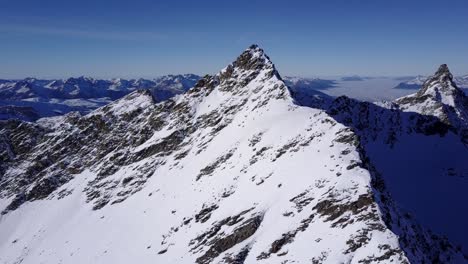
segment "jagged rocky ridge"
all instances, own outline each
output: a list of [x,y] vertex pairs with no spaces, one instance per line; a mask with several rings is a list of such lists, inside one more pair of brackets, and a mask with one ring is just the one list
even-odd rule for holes
[[[7,120],[1,123],[0,148],[1,152],[0,207],[2,214],[0,221],[0,261],[7,263],[69,262],[160,263],[307,263],[457,263],[464,261],[461,252],[446,240],[427,231],[396,206],[384,183],[384,177],[373,159],[371,145],[376,142],[395,147],[401,134],[433,137],[452,133],[456,138],[458,129],[432,116],[412,112],[413,118],[397,119],[406,112],[395,110],[400,106],[394,103],[390,107],[358,102],[345,97],[333,99],[299,91],[290,92],[270,60],[259,47],[254,45],[241,54],[234,62],[214,76],[206,76],[185,94],[156,104],[149,91],[138,91],[84,116],[71,114],[34,123]],[[388,120],[399,126],[390,126]]]
[[193,74],[185,74],[183,75],[169,75],[156,78],[151,80],[147,79],[118,79],[104,80],[85,77],[71,78],[60,80],[43,80],[32,78],[27,78],[23,80],[0,80],[0,120],[10,119],[14,118],[27,121],[34,121],[42,117],[62,115],[72,111],[77,111],[82,114],[86,114],[95,109],[105,105],[130,93],[138,89],[149,89],[158,102],[166,100],[178,94],[183,93],[193,86],[201,77]]

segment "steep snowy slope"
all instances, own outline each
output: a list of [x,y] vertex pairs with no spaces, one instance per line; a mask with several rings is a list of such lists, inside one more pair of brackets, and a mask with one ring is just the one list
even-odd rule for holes
[[294,94],[300,101],[295,101],[270,60],[259,47],[253,45],[216,76],[206,76],[184,95],[156,104],[149,92],[138,91],[82,117],[72,114],[35,124],[16,121],[1,122],[0,151],[2,176],[0,180],[0,262],[5,263],[319,263],[419,263],[427,262],[462,263],[463,257],[450,243],[422,229],[409,217],[399,212],[386,191],[381,179],[361,147],[353,126],[345,126],[327,109],[309,108],[336,104],[313,94]]

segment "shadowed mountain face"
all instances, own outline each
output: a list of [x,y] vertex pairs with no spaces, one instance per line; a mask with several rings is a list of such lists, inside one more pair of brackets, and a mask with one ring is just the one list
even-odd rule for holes
[[158,102],[166,100],[178,94],[183,93],[193,86],[200,78],[200,76],[189,74],[183,75],[169,75],[160,77],[152,80],[142,79],[136,79],[128,80],[122,79],[102,80],[84,77],[74,78],[70,78],[63,80],[40,80],[32,78],[16,81],[15,80],[9,81],[4,80],[0,82],[0,120],[4,120],[14,118],[27,121],[34,121],[41,117],[45,117],[61,115],[74,111],[78,111],[82,114],[86,114],[95,109],[105,105],[130,93],[138,89],[148,89]]
[[466,202],[468,198],[464,191],[468,186],[468,168],[466,161],[468,154],[467,146],[468,142],[468,101],[467,97],[457,85],[447,66],[442,64],[434,75],[427,78],[420,90],[413,94],[398,99],[393,102],[384,102],[376,104],[354,100],[343,96],[335,99],[324,96],[300,98],[299,103],[323,109],[338,122],[350,128],[359,136],[362,149],[378,173],[385,181],[393,197],[398,203],[418,217],[423,224],[447,236],[467,248],[468,242],[465,235],[468,231],[464,223],[468,222],[468,208]]
[[440,233],[444,234],[466,248],[468,244],[465,234],[468,230],[464,223],[468,222],[466,188],[468,188],[468,168],[466,161],[468,156],[467,141],[467,123],[468,104],[467,97],[455,83],[446,65],[442,65],[436,73],[428,79],[417,93],[390,102],[378,104],[365,103],[342,97],[333,101],[325,108],[337,121],[352,128],[359,135],[362,148],[373,165],[386,182],[392,196],[398,203],[418,217],[423,224]]
[[[0,220],[0,257],[4,263],[53,263],[61,261],[69,263],[101,262],[106,263],[309,263],[462,263],[466,260],[459,249],[444,238],[428,231],[427,226],[443,233],[450,233],[440,228],[440,221],[417,223],[428,211],[420,204],[409,204],[405,196],[410,188],[425,199],[433,186],[453,186],[455,178],[463,186],[465,165],[460,162],[466,155],[463,132],[466,121],[456,114],[447,122],[426,108],[418,113],[420,99],[399,101],[378,105],[360,102],[344,97],[332,98],[302,89],[289,89],[264,51],[254,44],[246,50],[233,62],[214,76],[206,76],[184,94],[157,104],[150,91],[138,90],[84,116],[73,113],[32,123],[13,120],[0,122],[0,209],[2,213]],[[424,158],[434,161],[449,149],[455,150],[460,158],[444,159],[423,168]],[[440,192],[440,201],[457,202],[456,206],[463,206],[454,194]],[[440,91],[450,78],[441,77],[430,83]],[[460,221],[445,220],[454,228],[463,228]],[[409,208],[414,217],[399,208],[398,202]],[[444,98],[436,96],[433,101],[445,103]],[[401,188],[402,182],[405,177],[409,183]],[[408,148],[415,152],[406,154]]]

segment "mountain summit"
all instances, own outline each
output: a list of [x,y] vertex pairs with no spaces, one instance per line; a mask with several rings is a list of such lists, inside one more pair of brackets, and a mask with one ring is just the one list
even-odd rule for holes
[[453,80],[453,77],[446,64],[442,64],[438,69],[434,75],[429,77],[423,84],[421,89],[416,93],[396,100],[396,102],[403,111],[409,111],[418,113],[429,116],[435,116],[443,122],[451,127],[464,137],[464,141],[468,143],[468,98],[460,88],[456,84]]
[[231,89],[236,90],[247,85],[248,84],[258,77],[260,82],[268,80],[268,79],[277,81],[282,83],[277,83],[277,89],[280,85],[283,92],[286,92],[286,87],[282,81],[274,65],[262,49],[256,45],[252,45],[247,49],[232,63],[222,70],[218,75],[221,85],[229,87]]
[[438,69],[435,74],[427,79],[420,90],[417,94],[419,97],[426,96],[430,96],[434,98],[434,99],[438,99],[442,102],[453,106],[453,97],[459,96],[459,93],[464,96],[464,93],[456,85],[453,80],[453,76],[449,70],[448,66],[446,64],[442,64]]
[[277,72],[274,65],[271,61],[269,57],[265,54],[264,50],[259,47],[259,45],[252,45],[246,50],[231,64],[233,68],[239,68],[245,70],[257,71],[260,70],[268,70],[272,74],[277,74]]
[[446,78],[451,81],[453,80],[453,76],[450,71],[447,65],[448,64],[441,64],[435,74],[434,77],[442,78]]
[[35,124],[16,121],[0,123],[0,151],[2,176],[0,180],[0,235],[5,243],[0,243],[1,260],[6,263],[87,263],[91,262],[116,263],[283,263],[287,262],[308,263],[421,263],[437,260],[448,263],[463,260],[461,252],[444,239],[430,233],[400,211],[385,188],[383,181],[362,147],[356,126],[343,122],[324,107],[307,107],[296,104],[288,88],[263,50],[253,44],[233,62],[214,76],[206,76],[184,94],[156,104],[148,92],[135,92],[120,100],[83,116],[69,115],[54,121],[55,125],[45,122]]

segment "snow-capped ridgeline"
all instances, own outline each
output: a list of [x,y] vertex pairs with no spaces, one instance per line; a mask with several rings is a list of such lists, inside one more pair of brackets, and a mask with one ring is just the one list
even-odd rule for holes
[[[428,232],[396,206],[384,184],[387,174],[374,165],[370,146],[385,137],[384,149],[391,149],[399,144],[397,139],[404,135],[432,139],[441,138],[438,133],[428,128],[438,120],[417,115],[402,126],[391,126],[401,123],[394,105],[387,107],[357,102],[344,97],[334,99],[316,94],[303,93],[301,89],[291,92],[264,51],[254,44],[246,50],[231,64],[214,76],[206,76],[187,92],[156,104],[150,91],[138,90],[119,100],[83,116],[73,113],[32,123],[11,120],[0,123],[0,182],[0,263],[286,263],[420,263],[434,261],[445,263],[464,262],[462,253],[446,240]],[[461,142],[455,129],[447,128],[451,142]],[[410,131],[415,122],[422,127]]]
[[33,121],[41,117],[46,117],[65,114],[72,111],[76,111],[85,114],[112,101],[122,97],[137,89],[146,89],[150,90],[157,101],[163,101],[175,95],[183,93],[193,86],[201,77],[191,74],[185,74],[183,75],[169,75],[150,80],[146,79],[133,79],[129,80],[121,79],[103,80],[84,77],[74,78],[70,78],[62,80],[40,80],[32,78],[27,78],[23,80],[18,80],[4,81],[0,82],[0,120],[15,118],[28,121]]

